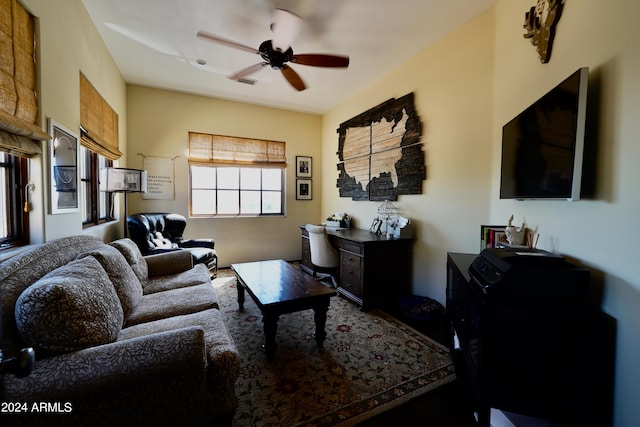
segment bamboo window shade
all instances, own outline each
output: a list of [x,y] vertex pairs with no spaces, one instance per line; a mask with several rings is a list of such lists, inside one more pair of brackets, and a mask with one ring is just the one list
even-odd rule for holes
[[32,157],[42,152],[38,141],[51,139],[49,135],[37,126],[38,105],[36,91],[35,43],[34,18],[15,0],[0,0],[0,151],[22,157]]
[[81,144],[90,150],[111,160],[116,160],[123,155],[119,150],[118,123],[118,117],[115,112],[96,90],[86,77],[80,72],[80,121],[83,129],[81,135]]
[[201,133],[189,132],[189,165],[225,166],[262,166],[286,168],[286,142],[254,139]]

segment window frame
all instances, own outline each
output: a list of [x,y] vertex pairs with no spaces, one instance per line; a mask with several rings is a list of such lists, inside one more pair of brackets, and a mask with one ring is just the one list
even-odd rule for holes
[[113,166],[113,161],[81,145],[81,174],[80,181],[84,202],[82,206],[82,225],[84,229],[110,222],[115,220],[114,209],[114,200],[113,193],[105,193],[105,216],[100,215],[101,209],[101,200],[99,186],[100,164],[103,160],[105,168]]
[[7,236],[0,236],[0,250],[2,250],[25,245],[29,243],[29,209],[25,209],[27,200],[26,196],[28,180],[28,159],[23,157],[14,156],[3,152],[4,160],[0,162],[0,167],[5,175],[6,179],[4,191],[6,196],[5,200],[6,210],[3,214],[7,213]]
[[[264,217],[285,216],[285,210],[286,190],[285,187],[285,169],[275,166],[274,167],[262,166],[233,165],[231,164],[224,166],[219,165],[195,164],[189,165],[189,213],[190,217],[214,217],[218,218],[229,217]],[[213,169],[216,175],[215,186],[209,187],[195,187],[196,190],[210,190],[216,193],[215,213],[193,213],[193,193],[194,187],[192,171],[194,167]],[[262,170],[280,170],[280,190],[272,190],[263,188],[263,183],[261,178],[260,183],[260,189],[242,187],[241,176],[241,169],[260,169],[262,178]],[[238,213],[219,213],[218,194],[219,191],[238,191]],[[226,167],[238,169],[238,188],[220,188],[219,181],[217,176],[218,170]],[[242,213],[242,198],[241,196],[243,191],[260,192],[260,212]],[[275,193],[280,193],[280,208],[279,212],[267,213],[263,212],[263,193]]]

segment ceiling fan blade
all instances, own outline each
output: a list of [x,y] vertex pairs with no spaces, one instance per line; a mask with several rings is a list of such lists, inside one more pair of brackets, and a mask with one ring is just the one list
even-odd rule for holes
[[299,91],[302,91],[306,89],[306,86],[299,75],[290,67],[285,64],[281,69],[282,73],[287,80],[293,87]]
[[324,67],[348,67],[349,63],[349,57],[345,56],[334,55],[318,54],[297,54],[292,56],[291,61],[292,62],[303,65],[315,66]]
[[272,39],[272,46],[275,51],[286,52],[293,42],[299,31],[302,21],[300,17],[289,11],[282,9],[275,9],[273,16],[273,20],[271,25],[271,29],[274,35]]
[[263,62],[261,63],[255,64],[239,71],[228,77],[231,79],[236,81],[241,79],[260,70],[260,69],[269,64],[267,62]]
[[261,54],[258,50],[242,44],[225,39],[203,31],[198,31],[197,36],[203,39],[210,41],[216,42],[227,46],[246,51],[250,53]]

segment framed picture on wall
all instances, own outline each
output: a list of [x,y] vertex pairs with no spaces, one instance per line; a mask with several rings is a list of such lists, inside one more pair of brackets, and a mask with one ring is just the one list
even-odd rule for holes
[[296,200],[312,200],[312,179],[296,179]]
[[53,120],[49,118],[48,125],[49,134],[53,137],[49,142],[49,160],[50,170],[49,180],[50,184],[49,189],[50,214],[59,214],[75,212],[79,212],[78,193],[78,137],[72,132]]
[[312,177],[312,158],[308,156],[296,156],[296,177],[303,178],[308,178]]

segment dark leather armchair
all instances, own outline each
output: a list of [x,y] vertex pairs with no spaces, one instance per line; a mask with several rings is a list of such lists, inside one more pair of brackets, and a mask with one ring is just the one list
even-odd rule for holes
[[185,217],[179,214],[171,213],[137,213],[127,217],[127,225],[130,237],[137,245],[143,255],[148,255],[177,250],[187,250],[191,253],[194,264],[202,263],[206,265],[214,277],[217,272],[217,257],[214,240],[209,238],[190,239],[186,240],[182,237],[187,222]]

